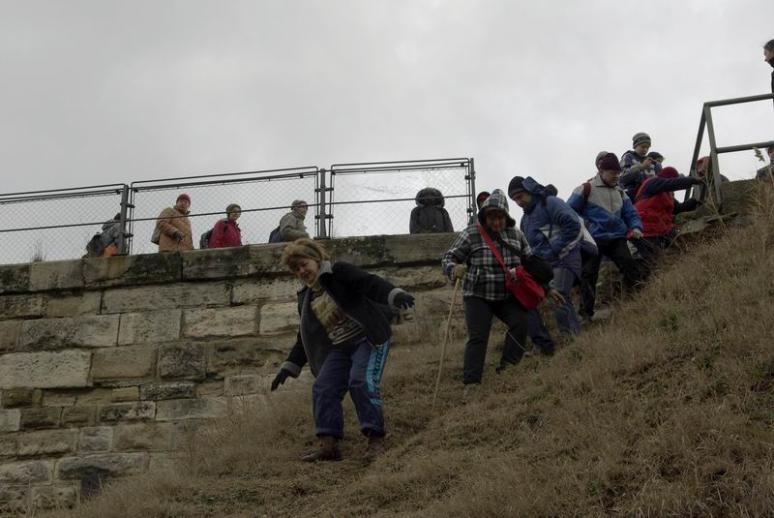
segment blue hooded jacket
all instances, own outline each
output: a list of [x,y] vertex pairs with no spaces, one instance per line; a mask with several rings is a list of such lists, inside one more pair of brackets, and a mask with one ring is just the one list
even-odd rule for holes
[[624,191],[617,185],[613,187],[606,185],[598,173],[589,183],[591,188],[587,200],[584,196],[584,184],[575,189],[568,201],[568,205],[572,208],[585,220],[587,228],[596,242],[609,242],[613,240],[626,238],[628,231],[637,228],[642,230],[642,224],[638,214],[631,201]]
[[579,246],[582,238],[580,218],[574,210],[566,203],[555,196],[556,192],[551,186],[547,187],[542,186],[531,177],[526,177],[523,182],[522,187],[533,197],[530,205],[526,207],[520,223],[520,227],[532,249],[534,253],[554,265]]

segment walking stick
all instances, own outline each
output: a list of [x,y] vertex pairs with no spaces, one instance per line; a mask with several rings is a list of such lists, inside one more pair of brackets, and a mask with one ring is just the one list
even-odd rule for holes
[[440,356],[438,372],[433,395],[431,408],[434,408],[442,375],[443,365],[445,357],[447,345],[450,334],[451,319],[453,312],[459,287],[461,283],[461,279],[457,278],[455,282],[455,285],[451,301],[449,313],[443,342]]

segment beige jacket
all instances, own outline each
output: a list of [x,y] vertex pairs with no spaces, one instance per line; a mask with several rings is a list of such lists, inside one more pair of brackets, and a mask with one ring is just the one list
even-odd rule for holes
[[[193,241],[190,221],[187,216],[188,211],[184,212],[180,211],[175,207],[170,207],[163,210],[159,216],[157,222],[157,226],[160,230],[159,247],[159,252],[169,252],[193,250]],[[176,231],[182,233],[183,237],[179,243],[175,238]]]

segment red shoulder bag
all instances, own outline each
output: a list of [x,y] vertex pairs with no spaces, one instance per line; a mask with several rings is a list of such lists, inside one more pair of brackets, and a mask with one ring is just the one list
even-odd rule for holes
[[505,281],[506,289],[512,293],[516,299],[525,309],[530,310],[537,308],[545,297],[545,291],[541,285],[530,275],[521,264],[513,270],[509,270],[505,264],[502,256],[493,241],[484,227],[479,222],[478,229],[484,240],[505,273]]

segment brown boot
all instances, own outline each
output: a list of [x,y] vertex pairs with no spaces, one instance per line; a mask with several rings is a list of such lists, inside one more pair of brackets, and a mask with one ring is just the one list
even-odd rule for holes
[[368,444],[366,452],[366,459],[372,460],[381,455],[385,453],[384,437],[370,436],[368,439]]
[[319,447],[304,454],[300,459],[305,462],[328,461],[340,461],[342,457],[338,445],[338,439],[331,436],[321,436],[319,439]]

